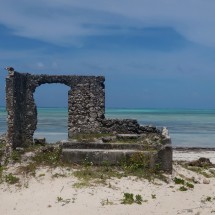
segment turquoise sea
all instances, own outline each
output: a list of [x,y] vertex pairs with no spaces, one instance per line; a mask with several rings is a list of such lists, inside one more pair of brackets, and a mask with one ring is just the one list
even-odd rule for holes
[[[106,118],[120,118],[137,119],[141,125],[154,125],[160,128],[164,126],[168,128],[170,135],[172,139],[173,146],[204,147],[215,147],[215,110],[204,110],[178,109],[106,109]],[[38,122],[37,129],[34,136],[44,136],[49,142],[53,142],[67,138],[67,108],[38,108]],[[0,108],[0,134],[5,133],[7,125],[6,124],[6,112],[5,108]]]

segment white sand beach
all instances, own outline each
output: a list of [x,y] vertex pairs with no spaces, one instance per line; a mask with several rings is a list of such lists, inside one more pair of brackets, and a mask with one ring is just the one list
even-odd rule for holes
[[[145,179],[141,179],[133,176],[123,177],[119,179],[115,178],[108,179],[106,183],[93,185],[85,187],[79,187],[75,186],[79,181],[72,173],[77,170],[63,168],[49,169],[44,167],[37,170],[35,177],[22,176],[20,185],[11,185],[4,183],[0,184],[0,211],[2,215],[56,215],[60,214],[65,215],[78,214],[82,215],[89,214],[93,215],[101,214],[128,215],[157,214],[161,215],[168,214],[191,214],[202,215],[215,214],[215,176],[208,178],[203,175],[186,169],[174,161],[173,171],[172,175],[167,175],[168,184],[161,180],[156,179],[150,182]],[[141,195],[143,200],[141,204],[134,203],[130,205],[128,204],[121,204],[124,197],[124,193],[131,193],[135,195]],[[194,188],[187,187],[187,191],[180,191],[181,184],[175,184],[174,179],[175,177],[183,179],[187,182],[194,181]],[[174,159],[186,159],[195,158],[203,155],[195,155],[192,153],[182,153],[174,152]],[[215,152],[206,153],[214,162]],[[10,167],[8,171],[15,172],[17,165]],[[215,167],[211,169],[215,172]]]
[[174,150],[173,153],[173,160],[181,161],[183,160],[190,161],[199,159],[201,157],[209,158],[212,163],[215,163],[215,150]]

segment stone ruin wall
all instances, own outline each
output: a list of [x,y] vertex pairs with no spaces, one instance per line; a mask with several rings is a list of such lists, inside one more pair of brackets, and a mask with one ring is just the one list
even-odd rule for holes
[[110,133],[114,132],[123,133],[140,133],[142,128],[135,120],[105,119],[105,87],[104,83],[105,79],[103,76],[87,76],[65,75],[32,75],[28,73],[22,73],[14,72],[6,78],[6,103],[8,115],[8,126],[7,137],[8,141],[12,146],[13,148],[27,146],[33,143],[33,135],[37,126],[37,108],[34,99],[34,93],[37,87],[43,84],[59,83],[67,85],[71,88],[68,93],[68,137],[70,138],[74,135],[80,133]]

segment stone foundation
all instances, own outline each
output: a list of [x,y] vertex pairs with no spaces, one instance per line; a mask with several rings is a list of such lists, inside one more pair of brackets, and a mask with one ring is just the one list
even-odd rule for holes
[[[157,138],[161,138],[162,142],[155,147],[155,153],[142,149],[138,149],[134,144],[126,145],[124,149],[116,149],[120,145],[107,143],[102,145],[79,144],[79,148],[64,148],[63,153],[63,160],[70,162],[77,162],[82,161],[84,156],[90,157],[92,161],[98,164],[107,159],[111,164],[117,162],[124,157],[128,157],[137,152],[151,154],[151,160],[150,165],[154,166],[156,162],[160,164],[162,169],[166,171],[171,171],[172,163],[172,154],[171,141],[168,135],[168,131],[164,129],[163,134],[156,127],[144,126],[140,126],[136,120],[126,119],[105,119],[105,78],[102,76],[87,76],[65,75],[34,75],[27,73],[19,73],[15,71],[11,67],[8,69],[9,74],[6,80],[6,102],[8,115],[7,120],[8,124],[7,141],[13,149],[29,146],[33,143],[33,136],[37,126],[37,108],[34,99],[34,93],[37,87],[43,84],[61,83],[70,87],[68,94],[68,139],[71,139],[79,134],[96,134],[100,133],[111,134],[155,134],[160,136],[151,141],[156,145]],[[105,149],[99,147],[109,147],[108,151]],[[163,138],[166,134],[168,138]],[[109,141],[107,137],[105,141]]]
[[69,163],[74,163],[78,164],[91,163],[94,165],[100,165],[104,164],[115,165],[122,165],[123,161],[128,161],[134,156],[138,156],[145,157],[146,162],[145,165],[147,165],[149,169],[154,169],[158,168],[163,171],[168,173],[172,173],[172,149],[171,144],[164,145],[150,150],[145,146],[141,144],[134,144],[112,143],[83,143],[79,142],[77,143],[73,143],[68,141],[62,144],[63,149],[62,150],[62,158],[64,162]]

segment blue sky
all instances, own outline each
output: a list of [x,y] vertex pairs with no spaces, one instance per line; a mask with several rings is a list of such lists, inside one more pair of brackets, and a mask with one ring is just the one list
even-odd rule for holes
[[[110,0],[106,1],[96,0],[89,1],[85,0],[70,1],[66,0],[39,0],[35,1],[23,0],[16,1],[12,0],[2,0],[0,11],[0,106],[5,105],[5,82],[6,72],[3,68],[7,66],[12,66],[19,72],[59,74],[102,75],[106,76],[106,107],[151,108],[215,108],[214,90],[215,76],[215,0],[132,0]],[[38,88],[35,95],[38,106],[66,106],[68,89],[65,85],[47,84]]]

